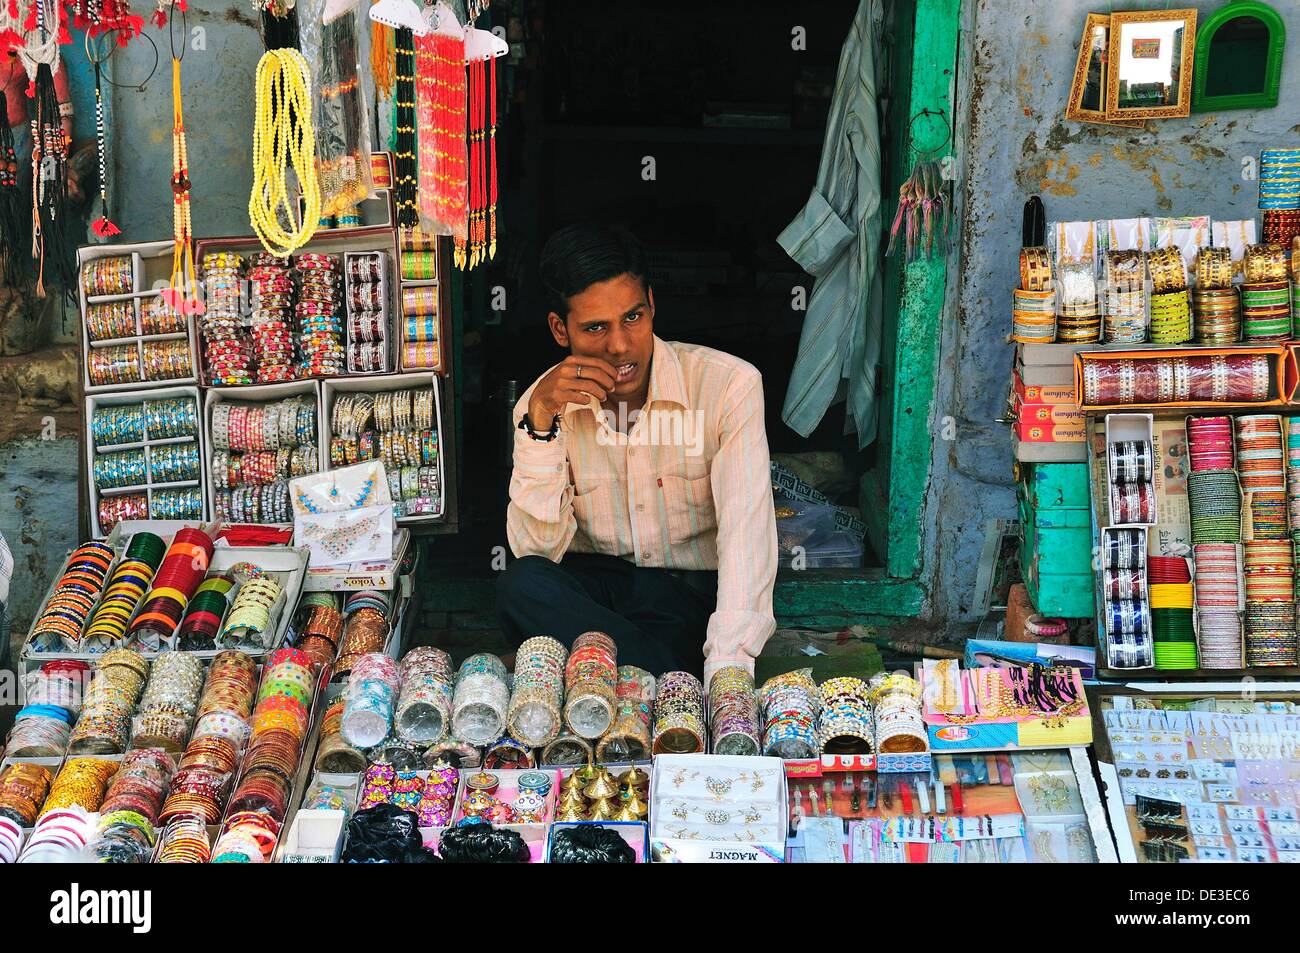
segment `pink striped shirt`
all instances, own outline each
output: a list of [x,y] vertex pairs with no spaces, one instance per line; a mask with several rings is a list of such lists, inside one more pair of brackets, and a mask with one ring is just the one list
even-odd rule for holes
[[[558,562],[567,551],[611,554],[647,567],[718,571],[717,606],[709,621],[705,646],[705,684],[718,667],[735,663],[749,668],[774,630],[772,599],[777,563],[777,547],[761,376],[755,367],[737,358],[709,348],[655,338],[646,406],[626,435],[609,425],[594,397],[588,405],[567,404],[557,440],[542,443],[517,430],[507,523],[508,540],[515,556],[540,555]],[[515,405],[514,420],[526,414],[535,382]]]

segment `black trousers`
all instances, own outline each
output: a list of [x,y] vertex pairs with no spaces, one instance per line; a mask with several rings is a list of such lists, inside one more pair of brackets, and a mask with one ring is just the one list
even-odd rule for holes
[[707,623],[716,606],[717,572],[691,572],[639,567],[624,559],[604,555],[576,553],[566,555],[559,565],[542,556],[526,556],[513,561],[498,580],[498,611],[504,635],[516,646],[532,636],[548,635],[569,646],[582,633],[595,630],[609,634],[618,645],[618,663],[642,667],[656,676],[676,670],[702,674]]

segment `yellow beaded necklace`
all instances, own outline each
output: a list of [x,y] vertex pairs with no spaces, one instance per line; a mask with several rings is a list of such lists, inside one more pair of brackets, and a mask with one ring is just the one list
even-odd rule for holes
[[[249,204],[250,223],[266,249],[274,255],[286,257],[309,241],[318,227],[320,215],[321,197],[315,165],[315,134],[312,123],[311,78],[309,67],[303,55],[295,48],[267,50],[259,62],[256,75],[256,96],[253,148],[254,179]],[[287,166],[290,161],[303,196],[304,206],[301,216],[297,215],[296,203],[287,186]]]

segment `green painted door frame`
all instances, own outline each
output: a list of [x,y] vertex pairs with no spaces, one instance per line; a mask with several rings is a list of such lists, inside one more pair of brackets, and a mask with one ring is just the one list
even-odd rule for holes
[[[898,256],[885,259],[883,280],[885,331],[882,352],[879,434],[874,465],[860,481],[860,504],[871,544],[884,563],[884,569],[782,572],[775,595],[778,620],[784,624],[825,625],[884,622],[921,614],[934,562],[925,548],[925,501],[930,486],[935,426],[931,419],[936,395],[938,360],[948,279],[946,255],[909,263]],[[899,186],[911,175],[923,149],[942,159],[954,148],[961,0],[896,0],[891,71],[893,99],[884,131],[888,149],[883,221],[891,223],[897,210]],[[943,116],[910,121],[925,109]],[[954,131],[943,146],[945,121]],[[907,133],[911,125],[917,141],[914,149]]]

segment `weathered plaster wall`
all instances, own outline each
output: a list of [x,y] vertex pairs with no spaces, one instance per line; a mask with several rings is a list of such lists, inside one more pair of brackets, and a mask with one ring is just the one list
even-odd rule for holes
[[[245,1],[190,3],[182,64],[183,103],[193,195],[193,225],[197,237],[249,234],[247,205],[252,182],[250,158],[254,100],[251,80],[263,49],[253,8]],[[159,45],[159,67],[142,92],[135,89],[114,89],[114,177],[118,222],[123,231],[122,241],[148,241],[169,237],[172,231],[171,150],[172,109],[171,48],[167,35],[150,26],[147,32]],[[155,55],[147,42],[135,42],[114,57],[115,81],[137,83],[148,75]],[[183,31],[177,27],[174,32],[179,45]]]
[[[8,543],[15,561],[9,607],[16,631],[25,632],[47,588],[60,568],[65,553],[78,542],[77,515],[77,466],[78,442],[70,428],[58,428],[56,440],[42,440],[37,436],[28,436],[0,444],[0,479],[4,492],[0,505],[0,531]],[[39,414],[33,414],[33,434],[39,435],[41,426]]]
[[[967,619],[985,525],[993,518],[1016,516],[1009,428],[998,422],[1009,386],[1012,350],[1008,344],[1011,291],[1015,285],[1023,203],[1032,195],[1042,195],[1050,221],[1155,215],[1209,214],[1221,219],[1247,218],[1256,215],[1257,185],[1242,179],[1241,160],[1271,145],[1300,145],[1300,3],[1278,0],[1272,4],[1288,23],[1281,106],[1267,111],[1236,111],[1149,123],[1144,131],[1071,123],[1063,118],[1086,13],[1108,11],[1098,0],[966,0],[962,89],[966,101],[963,150],[965,216],[960,283],[955,312],[945,317],[936,428],[947,415],[956,419],[956,440],[936,439],[928,529],[937,560],[932,609],[941,620]],[[1222,4],[1216,0],[1193,0],[1202,18]]]

